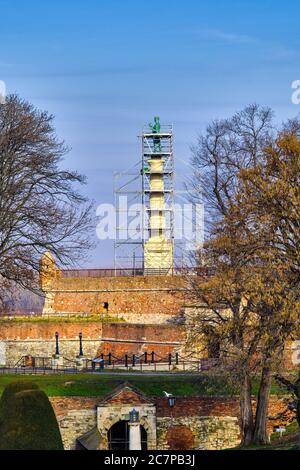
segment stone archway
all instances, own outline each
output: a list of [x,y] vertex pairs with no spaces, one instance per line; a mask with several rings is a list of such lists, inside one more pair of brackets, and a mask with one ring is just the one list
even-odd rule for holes
[[100,450],[107,450],[109,445],[108,438],[108,433],[114,424],[120,421],[129,421],[130,413],[133,408],[139,413],[139,421],[147,435],[147,446],[150,450],[156,448],[156,408],[155,404],[140,392],[128,383],[123,383],[110,394],[100,401],[97,407],[97,428],[100,435]]

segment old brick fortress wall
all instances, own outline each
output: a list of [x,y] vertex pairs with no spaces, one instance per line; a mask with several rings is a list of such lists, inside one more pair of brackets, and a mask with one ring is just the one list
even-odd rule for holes
[[126,354],[133,354],[140,355],[146,351],[150,353],[154,351],[159,355],[165,357],[169,352],[173,352],[183,347],[184,339],[184,331],[182,327],[169,324],[160,325],[119,323],[107,323],[99,321],[84,322],[76,321],[64,321],[60,319],[48,321],[28,321],[0,320],[0,365],[14,366],[22,356],[31,355],[37,357],[51,357],[55,351],[55,332],[59,332],[59,345],[61,355],[73,361],[79,352],[79,333],[82,332],[83,338],[83,352],[86,357],[91,358],[98,356],[102,353],[106,354],[110,352],[115,356],[120,357]]
[[22,356],[31,355],[35,357],[46,357],[50,358],[55,352],[55,332],[59,332],[59,339],[60,353],[67,358],[71,359],[75,359],[79,352],[79,343],[78,338],[79,332],[82,332],[84,339],[85,354],[89,357],[93,356],[99,347],[101,337],[102,337],[102,323],[80,323],[76,322],[70,323],[58,321],[43,321],[37,322],[27,321],[0,320],[0,365],[15,366]]
[[[72,271],[63,273],[57,269],[53,258],[49,254],[41,260],[40,284],[45,294],[44,317],[34,321],[8,321],[0,320],[0,365],[14,366],[22,356],[31,355],[37,357],[51,357],[55,351],[55,331],[59,333],[60,354],[74,361],[79,352],[78,335],[82,331],[84,355],[88,358],[110,353],[118,357],[135,354],[139,356],[145,352],[150,353],[154,351],[158,356],[166,358],[169,353],[179,352],[184,357],[186,340],[189,330],[188,321],[184,327],[181,321],[189,309],[186,305],[191,305],[190,293],[187,286],[185,277],[180,275],[166,276],[83,277],[79,271],[79,277],[75,277]],[[285,352],[284,362],[286,367],[293,367],[292,359],[295,355],[295,347],[289,344]],[[104,303],[108,303],[108,312],[103,309]],[[67,315],[69,321],[64,321]]]
[[108,314],[132,323],[163,323],[182,312],[186,299],[185,279],[180,276],[155,276],[84,278],[67,278],[58,276],[43,286],[47,298],[45,305],[44,312],[54,314],[89,314],[99,311],[104,303],[108,303]]
[[185,332],[183,327],[176,325],[168,324],[152,325],[146,324],[112,323],[103,324],[101,345],[98,353],[108,354],[111,351],[113,355],[120,356],[127,354],[133,354],[140,355],[146,352],[150,354],[153,350],[158,355],[162,357],[167,357],[167,353],[179,351],[183,348],[185,340]]
[[[235,446],[239,444],[239,397],[177,397],[174,408],[170,409],[166,398],[160,397],[152,397],[156,408],[157,449],[164,450],[207,449],[217,449]],[[96,425],[97,420],[96,407],[101,399],[94,397],[51,397],[51,402],[58,420],[65,448],[74,449],[76,445],[76,438],[89,431]],[[291,413],[285,418],[278,418],[286,408],[285,398],[271,396],[268,412],[268,430],[271,434],[274,425],[286,425],[286,418],[291,419]],[[257,403],[253,398],[253,409]]]

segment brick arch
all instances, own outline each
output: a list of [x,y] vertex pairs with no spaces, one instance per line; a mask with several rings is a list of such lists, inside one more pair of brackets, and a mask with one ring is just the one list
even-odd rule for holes
[[[104,432],[108,432],[111,427],[119,421],[124,420],[125,420],[125,417],[120,414],[121,415],[117,415],[110,417],[112,418],[108,420],[108,419],[103,422],[103,430]],[[142,417],[140,420],[140,424],[143,426],[147,433],[151,430],[151,426],[150,426],[148,421],[147,418]]]
[[174,425],[169,428],[166,435],[166,439],[168,446],[169,450],[190,450],[194,448],[194,442],[195,438],[193,433],[191,429],[187,426],[183,425]]

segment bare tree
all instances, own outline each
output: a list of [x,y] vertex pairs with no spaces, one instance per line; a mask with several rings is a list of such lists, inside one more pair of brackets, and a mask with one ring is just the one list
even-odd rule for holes
[[85,178],[76,172],[62,169],[60,165],[62,158],[68,151],[64,143],[58,140],[53,124],[53,116],[36,108],[16,95],[10,95],[0,107],[0,272],[2,288],[9,282],[14,282],[26,288],[35,289],[37,285],[37,275],[41,255],[46,250],[51,251],[61,265],[77,260],[91,246],[90,231],[92,224],[91,205],[78,191],[79,186],[85,183]]
[[270,108],[264,108],[256,104],[252,104],[228,119],[215,120],[207,127],[205,135],[199,135],[197,144],[192,147],[192,165],[194,173],[189,183],[192,197],[202,197],[205,207],[205,226],[209,234],[213,223],[222,216],[226,214],[230,203],[236,192],[237,176],[240,170],[259,163],[264,148],[269,141],[273,133],[272,117],[273,113]]
[[[280,363],[285,342],[292,334],[299,322],[299,311],[297,290],[298,278],[294,273],[299,257],[295,245],[295,226],[298,231],[299,209],[299,142],[296,131],[300,128],[295,120],[284,125],[283,130],[290,129],[292,137],[283,136],[272,128],[272,112],[253,105],[226,121],[217,121],[208,127],[207,134],[199,139],[198,146],[194,149],[193,164],[195,168],[194,185],[202,185],[203,189],[209,237],[202,251],[196,253],[196,262],[214,267],[214,276],[206,282],[192,275],[189,283],[197,301],[206,308],[199,309],[195,317],[195,331],[199,336],[207,331],[207,324],[215,327],[222,341],[221,352],[239,381],[243,441],[246,445],[252,442],[263,443],[268,439],[266,428],[268,402],[272,375]],[[251,405],[251,377],[255,374],[260,376],[257,410],[254,418]]]

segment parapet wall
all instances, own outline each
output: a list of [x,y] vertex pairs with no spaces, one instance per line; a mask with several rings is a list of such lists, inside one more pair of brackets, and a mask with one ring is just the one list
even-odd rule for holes
[[108,323],[97,321],[39,321],[0,321],[0,365],[13,366],[24,356],[29,355],[36,357],[51,358],[55,351],[55,333],[59,332],[59,344],[60,354],[66,358],[74,361],[79,352],[79,333],[82,332],[84,355],[88,358],[94,358],[102,353],[107,354],[111,352],[114,356],[121,357],[127,353],[139,355],[146,351],[150,353],[154,350],[156,354],[165,357],[169,352],[173,352],[183,347],[184,339],[184,331],[182,327],[171,325],[148,325],[120,323]]
[[104,304],[108,305],[108,315],[135,323],[163,323],[180,314],[187,299],[187,292],[185,279],[181,276],[154,276],[87,278],[65,278],[59,276],[43,284],[43,288],[46,295],[44,314],[100,314]]

